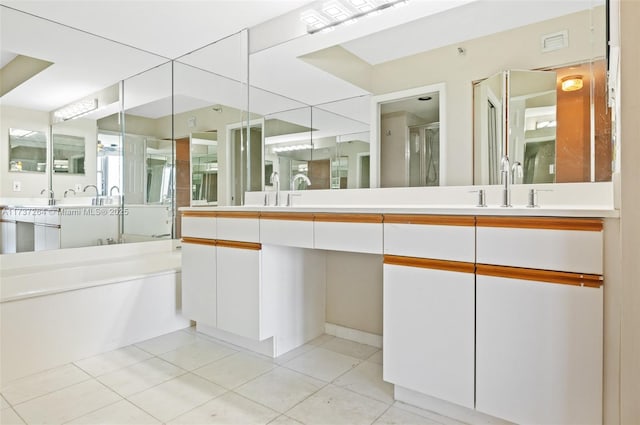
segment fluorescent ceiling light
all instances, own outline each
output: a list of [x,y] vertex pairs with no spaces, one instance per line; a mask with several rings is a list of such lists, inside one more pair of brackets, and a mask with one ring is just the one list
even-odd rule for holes
[[85,115],[97,109],[98,107],[98,102],[96,98],[90,99],[82,100],[66,106],[54,112],[53,114],[55,118],[65,121]]
[[304,144],[306,145],[296,145],[281,147],[275,147],[272,149],[273,153],[288,152],[293,151],[304,150],[313,149],[312,145],[308,144]]
[[25,130],[19,129],[13,129],[13,128],[9,130],[11,136],[23,138],[24,137],[28,137],[36,133],[36,131]]
[[375,15],[388,8],[404,5],[409,0],[343,0],[343,2],[336,0],[332,0],[322,5],[321,11],[313,9],[308,10],[302,13],[300,18],[307,26],[307,33],[312,34],[318,32],[325,32],[333,30],[337,25],[354,23],[359,18],[368,15]]

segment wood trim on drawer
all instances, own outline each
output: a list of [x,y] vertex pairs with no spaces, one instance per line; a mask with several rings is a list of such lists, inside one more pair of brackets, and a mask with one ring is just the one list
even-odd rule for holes
[[261,216],[259,211],[217,211],[217,217],[222,218],[227,218],[248,219],[257,219]]
[[314,221],[314,213],[281,212],[262,212],[260,215],[260,219],[277,220],[305,221]]
[[314,213],[314,221],[325,222],[333,222],[356,223],[383,223],[383,214],[351,213]]
[[215,211],[181,211],[182,217],[197,217],[214,218],[219,214]]
[[189,237],[184,237],[181,239],[182,243],[196,244],[203,245],[213,246],[217,245],[217,241],[212,239],[199,238]]
[[558,284],[563,284],[598,288],[602,286],[604,278],[600,275],[553,271],[493,265],[477,264],[476,269],[476,274],[481,275],[534,281]]
[[564,218],[556,217],[513,217],[491,216],[478,216],[476,220],[477,226],[482,227],[524,228],[539,229],[564,230],[597,231],[602,231],[603,227],[603,221],[599,219]]
[[474,273],[476,264],[472,263],[455,261],[431,259],[411,257],[390,255],[384,255],[384,264],[432,269],[468,273]]
[[435,215],[413,214],[384,214],[384,222],[387,223],[408,224],[427,225],[467,226],[475,226],[475,216],[453,216]]
[[243,242],[237,241],[221,240],[217,240],[217,246],[220,247],[233,248],[251,250],[261,250],[261,243]]

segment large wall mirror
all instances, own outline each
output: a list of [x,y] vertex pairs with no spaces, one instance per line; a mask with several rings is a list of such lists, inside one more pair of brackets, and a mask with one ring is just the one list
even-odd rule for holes
[[[361,121],[368,123],[371,131],[370,142],[371,185],[381,187],[448,185],[497,184],[488,171],[494,158],[508,153],[506,136],[510,133],[514,159],[525,167],[518,183],[606,181],[611,179],[610,113],[606,105],[606,9],[604,0],[545,2],[532,1],[506,2],[499,1],[431,4],[410,1],[402,9],[386,11],[379,16],[363,18],[353,25],[336,27],[333,31],[306,35],[251,53],[251,85],[314,106],[347,97],[372,96],[374,104],[365,108],[371,116]],[[507,87],[497,81],[491,92],[493,106],[489,107],[486,89],[483,108],[494,108],[493,136],[498,143],[489,155],[486,137],[480,141],[478,131],[491,123],[474,119],[479,81],[491,81],[491,76],[506,70],[524,71],[521,75],[512,72],[513,94],[526,89],[517,85],[526,84],[525,70],[555,72],[555,88],[550,87],[545,96],[559,99],[555,119],[550,119],[552,105],[544,105],[543,95],[521,93],[511,97],[514,114],[517,101],[522,107],[520,121],[501,114]],[[399,107],[406,101],[429,97],[438,108],[423,116]],[[582,91],[562,91],[563,78],[579,75],[583,85]],[[549,133],[554,120],[557,124],[557,140],[552,142]],[[409,98],[407,92],[438,86],[443,90],[416,92]],[[308,6],[322,13],[318,1]],[[585,107],[592,109],[595,114],[584,116]],[[580,160],[566,161],[579,154]]]

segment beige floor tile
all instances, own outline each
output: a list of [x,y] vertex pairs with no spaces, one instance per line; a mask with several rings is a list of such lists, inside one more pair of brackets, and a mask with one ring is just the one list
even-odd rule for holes
[[284,366],[291,369],[318,379],[329,382],[351,369],[361,362],[355,358],[321,348],[318,348],[307,353],[303,354],[284,364]]
[[224,345],[200,339],[190,344],[185,345],[163,354],[160,357],[186,370],[193,370],[237,352],[236,351]]
[[285,412],[303,400],[323,387],[327,383],[282,367],[279,367],[249,382],[234,391],[254,401],[258,402],[279,412]]
[[374,425],[441,425],[440,423],[435,421],[432,419],[417,415],[395,407],[390,407],[379,419],[374,422]]
[[151,354],[134,346],[129,346],[116,350],[112,351],[96,356],[75,362],[76,366],[93,376],[99,376],[123,368],[150,358]]
[[332,385],[328,385],[287,412],[286,415],[308,425],[361,425],[370,424],[384,412],[390,406],[386,404]]
[[10,382],[7,386],[0,389],[0,391],[5,399],[14,406],[17,404],[49,393],[69,386],[90,379],[90,376],[80,369],[70,363],[63,366],[52,369]]
[[379,350],[377,347],[375,347],[336,337],[324,343],[319,347],[353,357],[363,360],[369,357]]
[[191,344],[197,340],[197,336],[193,333],[181,330],[164,335],[136,344],[137,347],[142,349],[155,355],[159,355],[176,349],[184,345]]
[[71,386],[15,406],[15,411],[29,424],[58,424],[66,422],[121,400],[121,397],[94,379]]
[[378,351],[371,355],[367,360],[368,361],[379,364],[383,365],[383,352],[382,350],[378,350]]
[[325,334],[323,334],[312,340],[307,343],[307,344],[317,346],[319,346],[335,338],[336,337],[331,335]]
[[292,418],[288,417],[284,415],[282,415],[275,419],[271,422],[269,422],[269,425],[302,425],[301,422],[297,421]]
[[128,396],[145,390],[182,374],[186,373],[186,371],[161,359],[155,358],[150,359],[119,370],[103,375],[97,378],[101,382],[108,386],[119,394],[124,396]]
[[263,425],[268,423],[280,414],[266,407],[251,401],[235,393],[229,392],[169,422],[169,424],[192,424],[202,425],[206,424],[243,425]]
[[25,423],[12,408],[4,408],[0,410],[0,424],[5,425],[21,425],[25,424]]
[[155,417],[165,422],[187,412],[200,405],[226,392],[225,389],[201,377],[191,374],[185,374],[144,391],[129,397],[130,401]]
[[3,409],[10,407],[10,404],[8,403],[4,397],[0,396],[0,410]]
[[370,397],[388,404],[394,403],[393,390],[393,385],[382,380],[382,365],[367,361],[361,363],[356,367],[335,380],[334,384],[366,396]]
[[195,370],[193,373],[197,374],[226,388],[231,389],[235,388],[274,368],[273,362],[264,358],[242,352],[234,354]]
[[273,359],[276,364],[282,365],[301,355],[317,348],[317,345],[305,344],[292,350],[280,356]]
[[432,411],[419,408],[402,402],[396,401],[393,406],[394,407],[414,414],[419,416],[424,417],[431,421],[435,423],[446,425],[462,425],[466,422],[459,421],[454,419],[450,417],[444,416]]
[[67,423],[69,425],[149,425],[160,424],[161,422],[139,408],[124,399],[118,402],[97,410],[93,412]]

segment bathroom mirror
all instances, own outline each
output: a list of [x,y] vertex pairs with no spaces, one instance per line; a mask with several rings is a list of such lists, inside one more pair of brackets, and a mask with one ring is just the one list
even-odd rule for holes
[[191,188],[192,192],[191,201],[191,206],[202,205],[217,205],[218,197],[218,150],[217,131],[210,132],[200,132],[192,133],[190,141],[191,167]]
[[80,136],[75,136],[66,134],[52,133],[53,159],[53,173],[85,174],[85,138]]
[[45,132],[15,128],[10,128],[8,132],[9,152],[8,156],[9,160],[8,168],[10,172],[33,172],[44,173],[46,169],[47,155],[47,144]]
[[[606,57],[606,14],[604,1],[557,1],[552,5],[528,0],[516,2],[499,1],[429,4],[425,2],[408,2],[401,10],[384,12],[383,16],[367,17],[350,26],[339,26],[329,33],[305,35],[251,54],[252,85],[313,105],[329,102],[349,94],[387,97],[386,101],[401,100],[403,91],[442,84],[446,92],[440,118],[446,115],[450,120],[440,119],[439,172],[437,183],[433,174],[428,178],[418,172],[426,168],[419,154],[414,158],[413,165],[406,165],[410,150],[404,149],[393,158],[385,148],[379,126],[371,122],[371,178],[374,186],[397,187],[418,184],[457,185],[486,184],[491,180],[486,170],[477,166],[487,151],[475,150],[478,123],[474,122],[474,83],[506,69],[531,70],[554,70],[561,68],[594,64],[583,76],[584,83]],[[556,173],[554,181],[607,181],[596,165],[594,173],[589,170],[581,177],[562,178]],[[603,146],[596,144],[596,163],[601,156],[612,159]],[[507,134],[498,120],[494,134],[498,141]],[[594,115],[594,121],[611,120],[606,110]],[[595,89],[589,102],[596,110],[595,98],[606,94]],[[409,144],[410,132],[404,137],[403,144]],[[528,155],[532,157],[534,145],[530,143]],[[387,98],[396,93],[395,99]],[[500,99],[499,89],[495,94]]]

